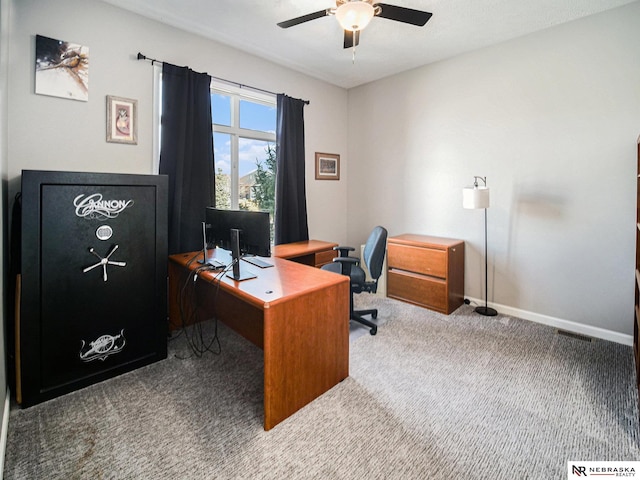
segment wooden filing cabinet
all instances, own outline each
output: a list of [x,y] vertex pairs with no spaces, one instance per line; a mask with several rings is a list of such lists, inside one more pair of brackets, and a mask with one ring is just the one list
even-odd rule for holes
[[434,310],[448,315],[464,303],[464,242],[460,240],[413,234],[404,234],[388,238],[387,250],[388,271],[387,284],[387,296]]

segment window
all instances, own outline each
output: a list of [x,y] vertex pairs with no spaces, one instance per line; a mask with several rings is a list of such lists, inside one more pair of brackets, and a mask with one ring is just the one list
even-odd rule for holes
[[259,93],[213,81],[211,91],[214,149],[214,166],[216,181],[216,207],[223,208],[269,211],[273,222],[275,201],[275,182],[276,100],[273,95]]
[[[275,156],[277,109],[275,95],[257,92],[246,88],[243,89],[214,79],[211,85],[211,106],[213,123],[214,159],[216,206],[220,208],[269,211],[272,224],[272,241],[275,207],[275,179],[276,161]],[[159,170],[159,163],[161,139],[162,67],[154,65],[154,97],[158,100],[154,102],[153,129],[153,168],[156,174]]]

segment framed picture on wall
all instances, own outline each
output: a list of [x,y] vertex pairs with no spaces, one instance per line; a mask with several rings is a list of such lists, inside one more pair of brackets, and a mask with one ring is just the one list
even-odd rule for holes
[[43,36],[36,34],[35,73],[35,94],[45,95],[82,101],[88,101],[89,61],[89,47]]
[[106,141],[109,142],[131,144],[137,144],[137,100],[130,99],[113,96],[107,96],[107,130]]
[[321,153],[315,152],[315,180],[340,180],[340,156],[336,154]]

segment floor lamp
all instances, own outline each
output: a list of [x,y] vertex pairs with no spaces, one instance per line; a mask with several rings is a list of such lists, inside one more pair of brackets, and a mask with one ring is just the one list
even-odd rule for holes
[[[476,307],[475,312],[487,316],[496,316],[498,312],[494,309],[487,306],[488,296],[488,266],[487,243],[487,209],[490,204],[489,188],[486,185],[486,177],[474,176],[474,182],[473,186],[463,188],[463,207],[467,209],[484,209],[485,221],[484,229],[485,233],[485,305]],[[484,183],[484,186],[478,186],[478,179]]]

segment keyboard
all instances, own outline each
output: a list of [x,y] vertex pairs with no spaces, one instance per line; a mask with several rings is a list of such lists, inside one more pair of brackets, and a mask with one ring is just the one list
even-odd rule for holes
[[242,257],[242,261],[243,260],[251,264],[260,268],[264,268],[271,267],[274,265],[260,259],[256,257]]

